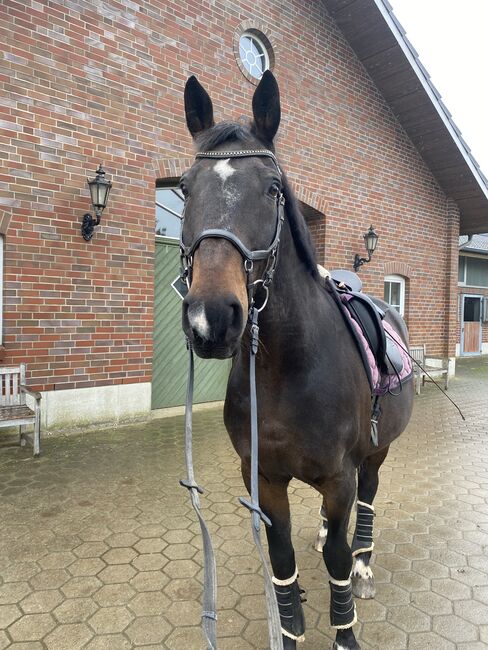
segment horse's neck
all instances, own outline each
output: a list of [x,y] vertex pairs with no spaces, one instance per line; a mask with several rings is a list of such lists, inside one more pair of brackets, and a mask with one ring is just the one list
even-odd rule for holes
[[290,354],[299,354],[306,360],[307,355],[312,353],[314,340],[319,337],[328,323],[336,331],[341,322],[336,323],[337,311],[322,288],[299,259],[292,242],[288,240],[287,245],[281,250],[275,277],[270,289],[268,304],[260,315],[260,337],[267,356]]

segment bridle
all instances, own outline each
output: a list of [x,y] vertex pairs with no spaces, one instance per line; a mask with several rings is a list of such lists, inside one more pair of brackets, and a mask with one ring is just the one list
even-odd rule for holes
[[[281,190],[276,199],[276,224],[274,237],[270,245],[265,249],[249,250],[237,235],[228,230],[222,229],[211,229],[203,230],[190,245],[186,245],[183,241],[184,210],[183,209],[180,243],[180,250],[182,265],[182,278],[190,289],[192,277],[193,259],[195,251],[204,239],[224,239],[230,242],[241,254],[247,279],[247,285],[249,312],[255,307],[254,298],[257,289],[261,286],[266,293],[260,306],[259,311],[266,305],[269,293],[269,287],[272,282],[277,263],[277,257],[282,227],[284,220],[284,211],[285,199]],[[277,160],[273,152],[269,150],[251,150],[208,152],[200,152],[196,154],[196,159],[222,159],[252,157],[266,157],[272,160],[281,179],[282,173]],[[267,260],[265,271],[260,279],[252,281],[252,275],[255,261]]]
[[[278,251],[284,216],[285,200],[281,189],[276,200],[276,227],[272,243],[265,249],[249,250],[233,232],[222,229],[204,229],[189,246],[184,244],[183,237],[183,222],[181,227],[180,248],[182,267],[182,278],[190,289],[192,278],[194,252],[204,239],[226,239],[241,253],[247,280],[248,304],[248,320],[250,324],[250,356],[249,367],[251,435],[251,499],[239,498],[240,502],[251,512],[253,537],[262,562],[268,615],[270,650],[283,650],[280,614],[270,571],[265,557],[260,538],[261,521],[271,527],[271,522],[261,509],[259,502],[258,477],[258,427],[255,370],[255,358],[258,352],[259,336],[258,316],[266,306],[278,259]],[[216,562],[208,529],[201,514],[199,496],[204,490],[195,482],[192,457],[192,412],[194,377],[194,361],[191,343],[187,337],[187,347],[189,351],[189,368],[185,412],[185,450],[187,478],[179,482],[189,490],[193,507],[198,517],[202,533],[204,550],[204,581],[202,625],[209,649],[217,649],[216,630]],[[221,159],[265,156],[273,161],[281,179],[282,173],[274,153],[268,149],[196,153],[196,158],[214,158]],[[262,277],[253,281],[252,276],[255,261],[267,260]],[[258,307],[255,299],[259,288],[263,288],[265,293]]]

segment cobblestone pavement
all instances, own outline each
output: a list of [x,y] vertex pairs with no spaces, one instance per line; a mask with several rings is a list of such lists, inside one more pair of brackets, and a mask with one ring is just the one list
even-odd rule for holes
[[[124,650],[129,648],[198,650],[204,647],[199,627],[202,553],[199,530],[185,491],[177,485],[183,474],[182,417],[45,440],[42,459],[34,461],[27,450],[5,445],[12,441],[2,436],[0,458],[0,649],[33,650]],[[459,402],[467,417],[465,423],[434,386],[428,385],[416,401],[413,422],[394,446],[384,467],[376,507],[376,546],[373,567],[378,587],[375,601],[359,601],[357,634],[363,649],[400,650],[480,650],[488,645],[488,367],[487,359],[459,363],[459,374],[451,383],[449,394]],[[236,501],[243,492],[237,461],[224,431],[219,412],[212,411],[195,416],[195,455],[197,478],[206,489],[205,512],[216,545],[219,579],[219,649],[267,648],[264,597],[257,556],[251,541],[249,515]],[[294,539],[302,586],[307,589],[307,634],[302,649],[330,649],[333,638],[328,623],[328,585],[321,556],[312,549],[318,521],[319,497],[309,488],[295,481],[291,491]]]

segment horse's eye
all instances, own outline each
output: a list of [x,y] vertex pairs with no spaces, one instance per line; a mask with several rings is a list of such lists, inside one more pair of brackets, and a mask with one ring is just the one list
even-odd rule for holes
[[273,198],[277,198],[279,195],[280,194],[280,190],[279,186],[275,183],[270,187],[269,192],[269,193]]
[[180,181],[179,186],[180,190],[184,197],[185,198],[187,198],[189,193],[187,187],[183,181]]

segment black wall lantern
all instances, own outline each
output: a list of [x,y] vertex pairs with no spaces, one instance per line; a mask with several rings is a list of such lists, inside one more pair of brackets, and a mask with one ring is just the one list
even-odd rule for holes
[[87,178],[87,182],[90,190],[91,199],[96,218],[92,217],[91,213],[86,213],[83,218],[81,230],[83,238],[88,241],[92,238],[94,231],[94,227],[100,224],[101,215],[107,204],[109,194],[112,186],[111,182],[105,179],[105,172],[100,164],[95,178],[91,180]]
[[368,258],[361,258],[357,253],[355,257],[353,266],[356,273],[362,264],[370,262],[372,256],[376,248],[379,238],[371,225],[367,233],[363,235],[364,240],[366,249],[368,254]]

